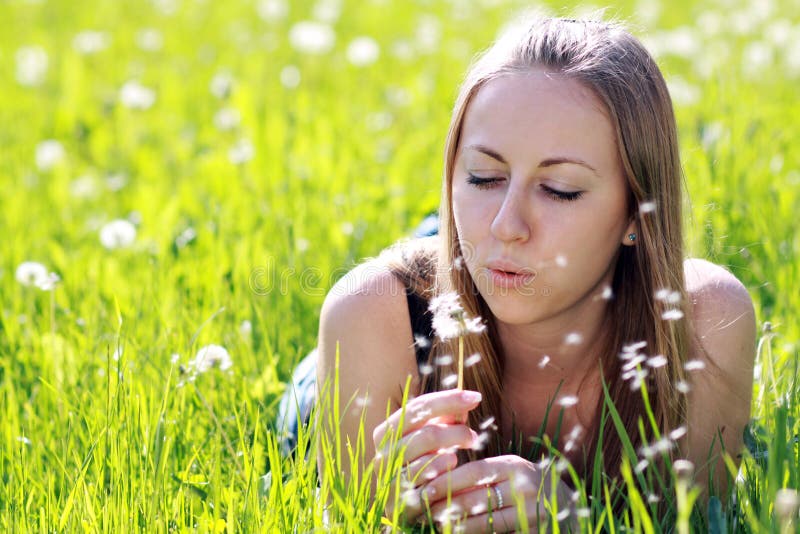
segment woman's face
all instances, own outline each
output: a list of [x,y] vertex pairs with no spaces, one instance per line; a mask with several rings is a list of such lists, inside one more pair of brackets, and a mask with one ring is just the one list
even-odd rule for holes
[[[635,228],[627,214],[628,190],[619,158],[614,130],[600,99],[579,82],[559,74],[536,70],[529,73],[504,75],[485,84],[474,97],[466,111],[454,167],[452,187],[453,211],[466,266],[487,304],[499,320],[511,324],[526,324],[554,318],[577,318],[586,305],[602,297],[613,276],[613,266],[621,244],[631,244],[627,236]],[[506,276],[503,271],[520,271],[518,276]]]

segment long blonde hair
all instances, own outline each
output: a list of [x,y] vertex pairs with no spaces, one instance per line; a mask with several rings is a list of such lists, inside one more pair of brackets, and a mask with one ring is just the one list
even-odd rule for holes
[[[466,354],[480,353],[482,361],[465,372],[465,388],[482,391],[484,402],[469,415],[473,427],[490,417],[501,418],[504,356],[497,340],[495,320],[466,269],[454,268],[463,256],[452,210],[452,181],[457,150],[466,109],[475,95],[488,81],[508,73],[525,73],[536,67],[558,72],[586,85],[604,102],[616,133],[620,159],[629,190],[629,215],[638,222],[636,246],[622,246],[616,263],[604,329],[606,333],[599,363],[612,399],[635,446],[652,434],[641,437],[637,422],[645,415],[642,392],[633,390],[621,377],[622,362],[619,355],[624,345],[645,340],[648,354],[665,356],[668,364],[650,371],[646,384],[650,403],[660,430],[669,430],[685,422],[686,400],[675,387],[683,378],[683,366],[689,338],[687,320],[662,320],[665,304],[657,296],[659,291],[670,291],[670,307],[685,310],[681,216],[681,173],[674,113],[666,84],[654,60],[639,41],[615,23],[561,19],[534,19],[509,30],[473,63],[460,89],[453,112],[445,147],[443,187],[440,208],[440,236],[435,273],[425,291],[419,278],[414,289],[425,296],[457,291],[468,314],[483,317],[488,327],[484,334],[465,337]],[[617,432],[606,431],[602,442],[607,473],[615,477],[623,449]],[[434,390],[451,368],[437,365],[422,390]],[[440,355],[457,353],[455,344],[436,342],[430,353],[431,363]],[[593,428],[585,453],[592,454],[598,445],[599,428]],[[478,455],[489,456],[503,452],[494,441]],[[404,276],[407,280],[420,261],[407,262]]]

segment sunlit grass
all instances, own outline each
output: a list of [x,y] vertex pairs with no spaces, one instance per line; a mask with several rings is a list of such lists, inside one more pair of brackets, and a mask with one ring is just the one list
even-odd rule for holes
[[[438,202],[443,144],[456,87],[472,55],[488,44],[520,2],[321,2],[249,2],[155,1],[41,2],[14,0],[0,2],[0,145],[0,230],[5,237],[0,261],[0,531],[207,532],[316,530],[373,531],[399,525],[400,516],[382,518],[396,462],[349,485],[334,475],[319,483],[314,459],[321,446],[327,472],[336,473],[364,445],[305,438],[295,458],[282,458],[272,421],[292,365],[315,345],[319,309],[327,289],[352,265],[407,234]],[[800,244],[796,214],[800,201],[800,109],[796,104],[800,65],[800,21],[795,4],[788,1],[705,4],[623,3],[614,13],[632,20],[634,32],[656,51],[675,95],[688,197],[687,252],[727,266],[749,287],[762,331],[751,428],[734,503],[722,498],[691,509],[692,489],[637,469],[642,457],[633,450],[622,467],[623,487],[616,491],[600,479],[577,482],[579,521],[583,532],[685,528],[764,532],[781,531],[782,489],[800,487],[797,372]],[[319,56],[293,47],[289,39],[296,22],[327,19],[335,39]],[[17,267],[34,260],[61,279],[48,291],[17,281]],[[233,365],[198,372],[197,352],[210,345],[225,347]],[[380,478],[384,490],[369,500],[370,475]],[[622,494],[624,513],[612,512]]]

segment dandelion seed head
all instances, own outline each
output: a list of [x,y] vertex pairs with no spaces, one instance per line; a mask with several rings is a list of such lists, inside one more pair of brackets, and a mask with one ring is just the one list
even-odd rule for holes
[[119,94],[119,99],[122,105],[133,110],[146,110],[153,106],[156,100],[156,95],[155,91],[143,85],[137,81],[132,80],[125,83],[121,88]]
[[454,386],[457,385],[458,381],[458,376],[455,374],[450,374],[442,379],[442,386],[446,388],[449,388]]
[[672,465],[676,478],[680,480],[689,480],[693,476],[695,467],[691,461],[684,459],[679,459],[674,461]]
[[48,171],[65,159],[66,153],[62,144],[56,140],[49,139],[38,143],[35,149],[35,161],[37,168],[41,171]]
[[416,346],[424,349],[429,347],[431,343],[430,342],[428,338],[422,335],[416,334],[414,336],[415,344]]
[[442,523],[449,523],[459,518],[461,514],[461,507],[455,504],[454,504],[442,510],[436,518],[436,520]]
[[135,227],[128,219],[116,219],[106,224],[100,229],[99,236],[100,242],[106,249],[111,250],[125,248],[131,246],[135,240],[137,232]]
[[694,359],[696,360],[691,360],[687,361],[684,365],[684,369],[689,372],[699,370],[705,369],[706,365],[702,360]]
[[232,74],[226,70],[220,70],[213,76],[209,84],[209,90],[213,96],[221,100],[227,99],[231,94],[235,85],[235,80]]
[[583,342],[583,337],[580,333],[576,332],[572,332],[567,334],[564,339],[564,343],[568,345],[578,345]]
[[18,266],[15,272],[15,277],[18,282],[25,286],[29,286],[38,287],[46,282],[48,277],[48,270],[44,265],[38,262],[30,261],[25,261]]
[[473,450],[483,450],[487,444],[489,440],[489,433],[484,431],[479,434],[476,438],[474,438],[472,443],[470,447]]
[[560,458],[555,464],[554,468],[558,474],[562,474],[563,472],[567,470],[570,465],[570,462],[565,458]]
[[638,354],[627,360],[625,364],[621,367],[623,372],[627,372],[634,369],[642,363],[646,361],[646,357],[644,355]]
[[466,358],[464,362],[464,366],[468,368],[480,362],[481,360],[481,355],[477,353],[475,353]]
[[380,48],[378,44],[373,38],[366,36],[361,36],[352,40],[348,46],[346,52],[346,56],[349,62],[355,66],[362,67],[373,64],[378,58],[380,54]]
[[414,489],[408,489],[402,493],[402,499],[406,506],[412,506],[410,507],[419,506],[420,502],[419,492]]

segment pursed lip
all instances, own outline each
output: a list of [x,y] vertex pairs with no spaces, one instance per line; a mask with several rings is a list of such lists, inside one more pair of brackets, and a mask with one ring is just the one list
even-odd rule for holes
[[487,264],[487,268],[491,271],[496,271],[500,274],[511,275],[515,275],[520,277],[526,282],[530,282],[536,278],[536,271],[532,269],[523,267],[513,261],[505,259],[491,260]]

